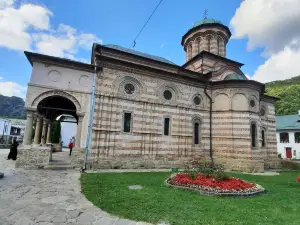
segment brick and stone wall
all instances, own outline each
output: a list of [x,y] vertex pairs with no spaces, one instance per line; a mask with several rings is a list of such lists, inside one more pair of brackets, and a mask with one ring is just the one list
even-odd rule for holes
[[[93,168],[159,168],[182,167],[190,160],[204,155],[209,161],[209,101],[204,92],[203,88],[162,79],[113,69],[105,68],[98,76],[93,128],[91,158]],[[213,100],[212,125],[213,147],[213,155],[216,163],[224,165],[226,169],[251,172],[264,170],[264,166],[273,160],[276,147],[272,141],[275,139],[274,120],[274,109],[271,103],[266,104],[259,101],[259,91],[251,88],[220,88],[209,91]],[[130,133],[123,132],[124,112],[132,112],[132,129]],[[193,145],[194,133],[193,122],[196,118],[200,121],[200,145]],[[251,122],[255,122],[257,128],[256,143],[255,148],[251,147]],[[164,117],[170,118],[171,124],[169,137],[163,134]],[[262,123],[267,132],[267,143],[266,148],[261,148],[261,129]],[[132,96],[124,93],[124,86],[127,82],[135,85],[135,92]],[[167,102],[162,95],[163,90],[171,90],[174,99]],[[263,120],[259,113],[262,104],[269,108]],[[200,106],[196,106],[193,102],[193,96],[199,96],[201,100]],[[250,99],[255,101],[254,108],[249,105]]]
[[[208,101],[204,93],[202,88],[192,87],[182,84],[176,84],[166,80],[148,77],[116,70],[108,69],[104,69],[98,81],[97,96],[96,98],[93,131],[92,152],[96,161],[106,157],[113,159],[113,161],[124,160],[125,157],[134,164],[139,164],[135,161],[147,161],[145,167],[169,167],[170,164],[183,164],[182,162],[200,155],[208,154],[209,148],[209,124]],[[201,144],[197,145],[193,145],[193,119],[199,119],[201,122]],[[122,129],[124,112],[132,112],[132,132],[128,133],[124,133]],[[132,96],[125,94],[123,85],[128,82],[130,82],[136,85],[136,94]],[[166,137],[163,133],[163,121],[165,117],[170,118],[170,135]],[[165,89],[172,91],[172,100],[168,101],[163,98],[162,94]],[[193,96],[200,96],[201,102],[199,106],[193,105]],[[115,167],[138,167],[135,165],[118,165]],[[99,161],[98,166],[104,166]]]

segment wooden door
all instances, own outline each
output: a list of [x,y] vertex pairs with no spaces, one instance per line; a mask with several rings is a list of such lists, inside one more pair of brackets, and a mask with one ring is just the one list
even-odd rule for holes
[[292,150],[289,146],[287,149],[286,147],[286,158],[292,158]]

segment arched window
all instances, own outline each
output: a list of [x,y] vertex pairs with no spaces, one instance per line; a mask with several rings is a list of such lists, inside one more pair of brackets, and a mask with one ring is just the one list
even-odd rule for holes
[[211,38],[210,35],[207,39],[208,47],[208,52],[212,51],[211,50]]
[[201,123],[200,119],[197,118],[193,120],[193,144],[196,145],[200,144],[200,125]]
[[200,47],[201,43],[201,38],[198,38],[197,41],[197,53],[200,53],[201,45]]
[[295,143],[300,143],[300,132],[296,132],[294,133]]
[[262,143],[262,147],[266,147],[266,143],[265,134],[265,129],[262,129],[261,132]]
[[285,132],[281,133],[280,134],[280,143],[289,143],[289,134]]
[[256,125],[257,124],[253,123],[251,125],[251,147],[253,148],[257,147],[256,144],[256,136],[257,132],[256,129],[257,131],[256,126]]
[[187,51],[188,56],[188,60],[190,60],[192,57],[192,46],[191,42],[188,46]]
[[220,40],[221,39],[217,38],[217,55],[220,55]]

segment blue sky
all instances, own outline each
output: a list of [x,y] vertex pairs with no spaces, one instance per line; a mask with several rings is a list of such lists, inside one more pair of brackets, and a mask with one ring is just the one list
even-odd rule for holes
[[[91,47],[93,40],[105,44],[116,44],[125,47],[129,47],[135,37],[157,4],[160,0],[71,0],[28,0],[24,1],[14,0],[0,0],[0,11],[5,12],[4,17],[0,15],[0,93],[7,95],[18,95],[24,97],[31,72],[31,66],[24,55],[23,51],[27,50],[79,60],[89,60],[91,52]],[[184,64],[185,54],[181,45],[181,38],[190,27],[197,21],[202,19],[204,10],[208,8],[208,17],[217,19],[229,26],[233,33],[233,37],[227,45],[227,57],[245,64],[242,70],[247,75],[260,81],[269,80],[269,74],[283,57],[299,56],[297,41],[296,46],[290,44],[291,40],[298,40],[299,33],[292,32],[278,40],[268,36],[268,33],[282,37],[281,30],[274,28],[274,16],[280,10],[291,14],[291,9],[297,8],[298,0],[289,0],[288,6],[269,7],[266,2],[281,2],[277,0],[247,0],[243,2],[239,0],[188,0],[184,1],[176,0],[164,0],[138,39],[135,49],[147,53],[164,57],[180,65]],[[293,71],[283,76],[276,75],[277,79],[286,78],[300,74],[300,67],[295,67]],[[256,15],[260,15],[264,22],[256,26],[260,22]],[[299,21],[297,10],[293,19]],[[279,71],[284,71],[288,65],[284,65]],[[278,42],[279,48],[273,46]],[[1,37],[1,33],[8,36]],[[263,7],[264,11],[257,9]],[[272,41],[273,45],[268,46]]]

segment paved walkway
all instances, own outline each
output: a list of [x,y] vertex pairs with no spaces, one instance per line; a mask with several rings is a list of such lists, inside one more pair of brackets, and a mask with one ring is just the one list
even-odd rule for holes
[[147,223],[130,221],[113,216],[92,205],[80,192],[80,186],[78,180],[80,176],[79,172],[72,170],[63,171],[43,170],[30,170],[14,169],[14,162],[6,159],[8,152],[7,150],[0,149],[0,171],[5,172],[5,177],[0,180],[0,225],[31,225],[35,224],[40,225],[126,225],[147,225]]

